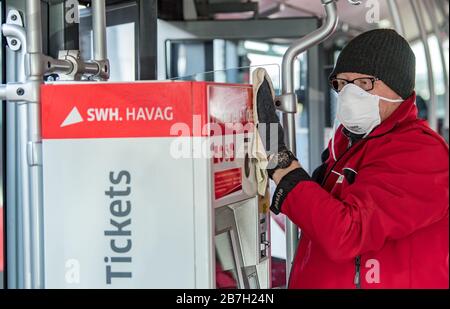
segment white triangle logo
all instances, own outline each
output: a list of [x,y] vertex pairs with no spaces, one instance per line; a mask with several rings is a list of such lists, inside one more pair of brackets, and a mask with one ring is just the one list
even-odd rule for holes
[[61,129],[63,127],[65,127],[79,123],[83,122],[84,121],[77,107],[74,107],[72,110],[61,125]]

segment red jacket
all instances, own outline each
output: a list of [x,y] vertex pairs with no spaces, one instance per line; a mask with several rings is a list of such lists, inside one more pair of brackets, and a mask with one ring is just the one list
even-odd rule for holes
[[0,272],[3,272],[4,268],[4,251],[3,253],[4,247],[4,239],[3,224],[3,209],[0,204]]
[[4,267],[6,267],[3,264],[4,257],[2,256],[6,253],[3,252],[3,238],[5,234],[3,230],[3,209],[4,208],[0,207],[0,273],[3,272]]
[[374,130],[368,137],[355,143],[348,149],[349,139],[340,128],[336,136],[335,144],[337,163],[330,155],[324,165],[323,185],[310,181],[300,182],[288,195],[281,210],[303,231],[291,274],[289,288],[296,288],[449,288],[449,149],[444,140],[427,126],[422,120],[417,119],[417,110],[414,95],[401,104],[395,113]]

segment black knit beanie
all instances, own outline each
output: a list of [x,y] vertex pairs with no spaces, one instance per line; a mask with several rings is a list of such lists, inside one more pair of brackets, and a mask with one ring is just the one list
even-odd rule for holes
[[366,32],[353,39],[342,51],[339,56],[334,70],[330,76],[330,80],[340,73],[357,73],[369,75],[377,77],[404,99],[407,99],[413,92],[415,88],[416,60],[415,56],[408,42],[394,30],[386,29],[379,29]]

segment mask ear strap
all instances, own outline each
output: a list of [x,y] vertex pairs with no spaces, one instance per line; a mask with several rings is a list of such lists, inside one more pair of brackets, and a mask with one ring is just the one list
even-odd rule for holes
[[337,161],[337,159],[335,151],[335,139],[337,128],[338,127],[337,124],[338,123],[337,119],[334,120],[333,131],[331,143],[331,151],[334,161]]
[[403,99],[390,99],[382,97],[379,98],[381,99],[388,102],[395,103],[400,103],[404,101]]

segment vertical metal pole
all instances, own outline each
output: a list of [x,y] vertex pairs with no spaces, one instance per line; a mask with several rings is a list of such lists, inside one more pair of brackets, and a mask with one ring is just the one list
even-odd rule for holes
[[17,110],[15,102],[6,102],[6,117],[7,121],[6,126],[6,185],[6,199],[7,205],[5,231],[7,236],[6,243],[6,251],[7,257],[5,266],[7,270],[7,284],[8,288],[18,288],[18,268],[21,263],[20,262],[17,246],[18,242],[17,228],[19,216],[17,212],[19,200],[18,196],[17,183],[18,179],[17,174],[17,168],[18,162],[16,149],[17,129]]
[[[283,58],[282,69],[282,93],[291,109],[296,110],[296,101],[294,79],[294,67],[296,57],[311,47],[316,45],[327,39],[335,31],[338,24],[337,8],[335,1],[322,0],[322,4],[325,6],[326,14],[326,19],[323,25],[317,30],[292,44],[286,52]],[[287,280],[289,280],[292,264],[294,260],[299,238],[298,227],[286,218],[286,248],[287,252],[286,259],[286,270]],[[295,121],[296,113],[283,113],[283,122],[287,146],[293,153],[296,153],[296,123]]]
[[448,11],[448,2],[444,0],[438,1],[440,0],[435,0],[434,4],[437,6],[438,10],[442,16],[443,18],[443,30],[446,34],[448,38],[449,35],[449,30]]
[[107,59],[107,54],[106,31],[106,11],[105,0],[92,0],[92,14],[93,38],[94,60],[97,61],[103,61]]
[[397,32],[404,37],[405,37],[405,33],[404,28],[403,21],[402,21],[399,9],[398,4],[396,0],[386,0],[388,5],[391,16],[394,23],[394,26]]
[[[7,102],[6,107],[6,169],[7,197],[6,228],[7,234],[6,245],[7,263],[6,267],[7,271],[7,287],[14,289],[24,287],[24,261],[22,251],[23,241],[22,226],[23,219],[21,210],[22,204],[22,192],[19,185],[21,180],[21,176],[19,172],[20,156],[19,144],[18,140],[20,136],[18,132],[19,114],[19,105],[15,102]],[[13,53],[8,64],[9,68],[16,68],[7,72],[10,74],[6,78],[15,82],[25,82],[25,67],[26,41],[26,35],[23,27],[18,25],[22,22],[18,11],[13,9],[8,12],[8,18],[7,23],[2,25],[2,32],[4,36],[14,38],[21,43],[20,50],[16,52],[10,51]],[[15,16],[16,24],[10,23],[10,16]]]
[[438,124],[436,112],[437,108],[437,103],[435,91],[435,86],[434,73],[433,71],[431,54],[428,42],[428,37],[425,24],[424,17],[421,10],[420,1],[416,0],[412,0],[411,3],[414,15],[416,19],[420,34],[421,40],[423,44],[425,52],[428,75],[428,84],[430,95],[428,113],[428,119],[430,127],[436,131],[438,131]]
[[[8,192],[8,210],[8,258],[16,258],[12,261],[8,260],[8,285],[14,288],[31,288],[31,259],[29,254],[23,255],[30,247],[30,236],[29,181],[29,175],[26,144],[28,140],[27,123],[27,106],[26,102],[8,102],[8,140],[8,162],[8,181],[14,181],[14,185],[10,185],[14,192]],[[26,34],[24,28],[18,25],[4,24],[2,28],[3,35],[13,37],[17,39],[21,42],[21,49],[16,61],[17,73],[15,79],[18,82],[25,82],[27,78],[25,66],[25,57],[27,50],[27,43]],[[15,174],[18,177],[10,177]]]
[[428,13],[433,29],[433,30],[438,42],[440,58],[442,65],[444,83],[445,91],[445,109],[444,130],[444,134],[448,140],[449,120],[449,79],[447,71],[447,67],[443,45],[443,34],[440,30],[440,28],[437,21],[437,17],[435,9],[435,1],[424,1],[424,3]]
[[23,256],[22,264],[20,267],[18,275],[21,283],[18,287],[28,289],[32,288],[32,280],[31,233],[31,224],[30,215],[31,211],[30,206],[29,176],[27,149],[28,133],[28,111],[26,102],[17,102],[17,145],[18,161],[17,165],[18,169],[18,181],[21,181],[18,185],[20,194],[18,204],[18,215],[20,219],[18,226],[18,234],[21,240],[18,245],[21,245],[20,251]]
[[41,0],[26,0],[27,48],[30,68],[29,69],[30,74],[27,79],[31,93],[26,94],[28,97],[28,137],[27,150],[29,171],[30,175],[29,181],[30,195],[30,221],[31,243],[30,250],[32,278],[31,288],[44,288],[44,282],[43,240],[42,197],[42,153],[40,103],[40,89],[43,77],[42,52]]

